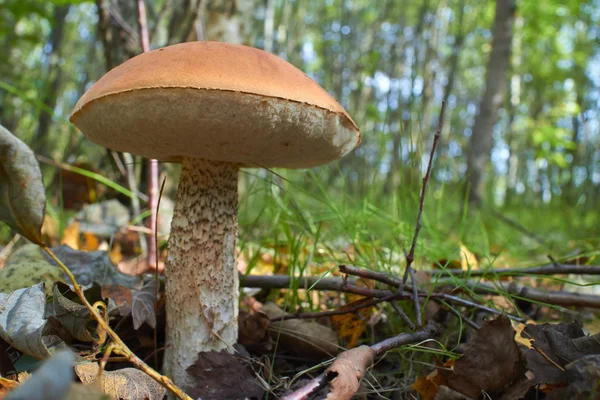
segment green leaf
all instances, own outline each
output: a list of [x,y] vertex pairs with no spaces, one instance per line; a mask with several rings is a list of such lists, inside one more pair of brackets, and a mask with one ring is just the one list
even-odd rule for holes
[[0,124],[0,219],[20,234],[36,244],[43,245],[41,230],[44,217],[46,198],[40,169],[33,153],[29,147]]

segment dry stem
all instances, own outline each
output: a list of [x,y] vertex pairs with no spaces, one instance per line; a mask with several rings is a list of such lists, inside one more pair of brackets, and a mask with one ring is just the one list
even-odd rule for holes
[[132,352],[116,333],[112,330],[107,322],[87,300],[81,288],[78,284],[75,278],[67,266],[58,259],[51,249],[44,245],[41,248],[56,262],[69,278],[73,286],[75,292],[102,329],[104,329],[113,342],[114,347],[112,349],[114,353],[119,354],[127,358],[130,363],[144,372],[164,387],[173,393],[177,398],[181,399],[192,400],[167,377],[160,374],[146,364]]

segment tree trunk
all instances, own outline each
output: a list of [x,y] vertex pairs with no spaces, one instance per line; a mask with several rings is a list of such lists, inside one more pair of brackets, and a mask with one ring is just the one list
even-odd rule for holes
[[53,114],[49,111],[55,108],[62,76],[62,69],[59,64],[60,57],[64,34],[65,19],[70,7],[69,5],[55,6],[53,17],[53,24],[48,43],[51,49],[48,55],[48,72],[46,81],[50,81],[45,91],[42,102],[46,108],[41,110],[38,120],[38,123],[34,141],[37,152],[44,156],[49,156],[52,150],[48,138],[48,133],[51,125]]
[[496,0],[496,12],[494,24],[492,31],[492,47],[488,62],[485,89],[479,108],[479,113],[475,120],[470,141],[470,146],[467,156],[467,176],[469,187],[469,202],[477,206],[481,204],[484,192],[484,171],[489,167],[490,155],[493,145],[493,129],[497,119],[498,111],[504,99],[507,87],[506,78],[510,63],[511,47],[513,32],[512,28],[516,9],[515,0]]

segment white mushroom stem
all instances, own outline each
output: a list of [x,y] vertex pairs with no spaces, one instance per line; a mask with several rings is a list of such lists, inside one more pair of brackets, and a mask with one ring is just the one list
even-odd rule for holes
[[238,165],[186,157],[183,162],[168,245],[168,255],[166,263],[166,316],[167,320],[164,371],[182,389],[193,387],[194,381],[185,370],[194,364],[200,353],[228,349],[236,343],[238,332],[238,275],[236,267],[237,209],[237,195]]

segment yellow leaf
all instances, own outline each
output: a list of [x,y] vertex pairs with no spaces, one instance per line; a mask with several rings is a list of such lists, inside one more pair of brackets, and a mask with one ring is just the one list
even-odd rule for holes
[[67,245],[73,249],[78,250],[80,249],[79,232],[79,221],[74,221],[73,223],[64,229],[63,238],[62,236],[61,244]]
[[470,270],[468,269],[474,270],[479,269],[478,261],[474,253],[473,253],[461,242],[459,243],[460,247],[461,267],[462,270]]

